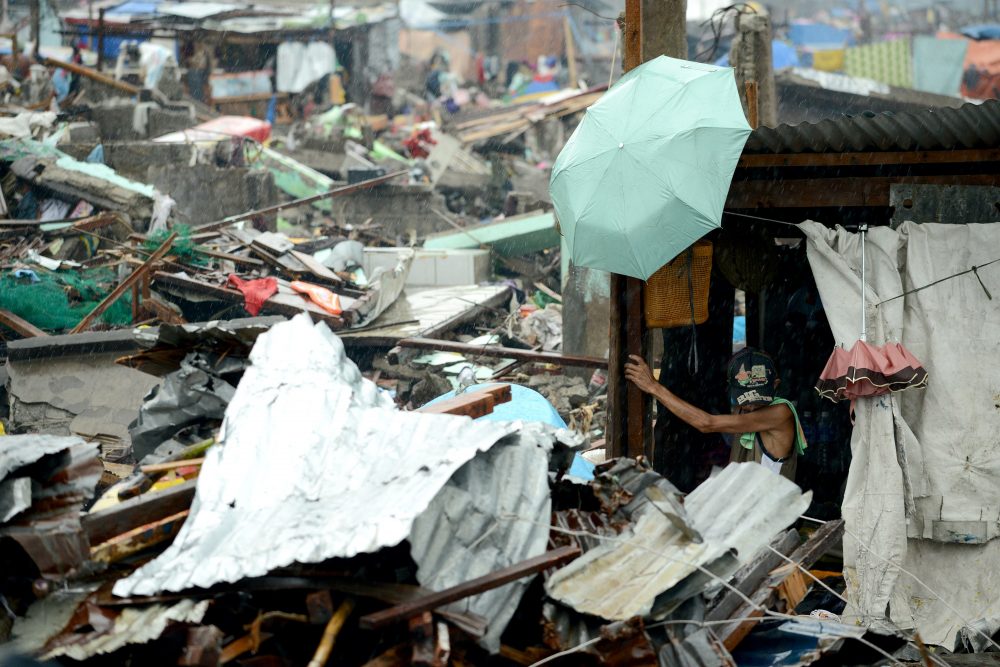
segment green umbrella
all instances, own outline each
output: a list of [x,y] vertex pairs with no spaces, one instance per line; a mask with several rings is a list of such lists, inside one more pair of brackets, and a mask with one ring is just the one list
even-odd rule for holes
[[555,161],[550,181],[550,193],[574,264],[645,279],[719,224],[734,169],[750,131],[737,91],[733,70],[660,56],[625,74],[600,100],[591,107]]

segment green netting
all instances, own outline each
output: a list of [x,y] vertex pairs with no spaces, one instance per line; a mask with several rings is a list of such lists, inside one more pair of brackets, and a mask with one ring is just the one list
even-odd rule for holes
[[[28,278],[18,278],[11,274],[0,275],[0,308],[8,310],[38,327],[48,331],[62,331],[72,329],[117,285],[117,277],[112,269],[92,269],[73,272],[38,272],[38,282],[33,282]],[[131,321],[131,293],[126,293],[104,312],[99,321],[111,325],[128,325]]]
[[149,235],[143,245],[145,249],[151,252],[160,247],[167,239],[172,232],[177,232],[177,237],[174,242],[170,253],[187,264],[200,265],[206,263],[206,256],[197,250],[197,246],[191,237],[191,228],[186,225],[175,225],[171,230],[163,229]]

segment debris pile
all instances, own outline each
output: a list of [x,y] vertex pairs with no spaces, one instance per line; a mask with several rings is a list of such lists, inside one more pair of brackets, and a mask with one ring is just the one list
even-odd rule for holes
[[[578,464],[581,436],[541,422],[476,419],[519,399],[508,385],[467,389],[416,411],[400,411],[388,393],[363,376],[328,325],[302,314],[287,322],[172,326],[144,335],[142,350],[119,361],[165,379],[146,400],[132,437],[136,456],[148,452],[121,482],[105,475],[99,499],[88,501],[100,471],[96,447],[73,437],[11,436],[0,438],[4,497],[16,502],[0,530],[23,546],[23,554],[5,574],[3,590],[12,645],[24,653],[91,664],[155,659],[156,664],[480,664],[492,658],[523,665],[566,651],[581,651],[597,664],[620,664],[626,654],[643,664],[708,650],[714,664],[732,664],[729,652],[761,617],[795,609],[808,588],[803,574],[839,537],[840,522],[827,523],[804,543],[790,526],[809,504],[809,495],[755,464],[729,465],[684,499],[668,481],[632,459],[616,459],[596,467]],[[90,509],[75,521],[76,560],[53,564],[17,531],[38,531],[56,519],[35,509],[53,497],[63,498],[61,513],[86,501]],[[69,588],[33,583],[40,576],[73,582]],[[225,414],[215,434],[219,406]]]

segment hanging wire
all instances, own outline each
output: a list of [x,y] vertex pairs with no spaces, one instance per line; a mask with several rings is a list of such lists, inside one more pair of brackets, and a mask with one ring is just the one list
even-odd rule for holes
[[704,34],[706,26],[712,31],[712,41],[710,45],[694,56],[693,60],[698,61],[703,57],[707,57],[708,61],[712,61],[717,53],[723,34],[725,25],[730,13],[734,14],[744,12],[756,14],[757,10],[752,6],[746,3],[738,3],[720,8],[714,11],[710,18],[705,21],[701,24],[702,30]]
[[927,284],[902,293],[874,304],[877,307],[894,300],[902,298],[909,295],[958,277],[971,273],[975,274],[988,298],[992,300],[992,295],[986,287],[978,273],[978,270],[999,262],[1000,262],[1000,257],[983,264],[975,265],[968,269],[939,279]]
[[[758,618],[758,613],[769,617],[800,621],[800,617],[776,612],[756,603],[727,580],[723,579],[706,568],[695,563],[668,556],[659,551],[640,545],[633,545],[639,550],[656,554],[673,563],[679,563],[694,567],[741,598],[754,611],[752,615],[714,622],[671,620],[647,626],[651,628],[672,624],[723,625]],[[552,531],[572,536],[593,538],[599,541],[615,542],[623,541],[624,537],[617,535],[611,536],[580,529],[567,529],[543,523],[527,517],[515,514],[504,514],[497,518],[501,519],[522,521],[541,527],[546,527]],[[1000,648],[989,636],[975,628],[938,594],[910,572],[886,560],[890,564],[911,577],[926,588],[933,596],[951,609],[962,622],[984,637],[992,644]],[[595,638],[576,646],[533,663],[531,667],[542,665],[561,657],[575,653],[597,642],[600,638]],[[903,665],[900,661],[864,638],[852,638],[879,653],[896,665]],[[917,646],[915,635],[911,635],[897,626],[889,619],[909,645]],[[796,563],[782,554],[782,557],[788,560],[814,580],[819,581],[800,563]],[[822,524],[826,522],[802,515],[802,519]],[[845,599],[820,581],[819,584],[840,598]],[[853,537],[860,545],[864,543],[845,527],[845,531]],[[931,658],[942,667],[947,667],[932,655]]]

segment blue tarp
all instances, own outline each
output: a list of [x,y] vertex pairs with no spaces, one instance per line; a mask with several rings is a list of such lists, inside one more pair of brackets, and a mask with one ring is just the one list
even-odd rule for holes
[[[485,415],[478,419],[493,421],[512,421],[541,422],[557,428],[567,428],[566,423],[548,400],[538,392],[518,384],[510,384],[511,392],[511,401],[495,405],[492,413]],[[595,465],[576,454],[568,474],[584,480],[593,480]],[[427,405],[432,405],[455,396],[455,392],[451,391],[430,401]],[[467,391],[471,392],[488,387],[497,386],[498,382],[471,386]]]
[[964,35],[973,39],[980,40],[1000,40],[1000,24],[992,23],[994,24],[977,24],[963,27],[960,32]]
[[806,22],[794,22],[789,29],[789,37],[793,43],[800,46],[813,47],[821,46],[831,48],[840,48],[854,43],[854,39],[850,30],[822,23]]
[[126,15],[151,15],[156,13],[160,3],[158,1],[142,0],[128,0],[128,1],[109,9],[105,13],[106,16]]

